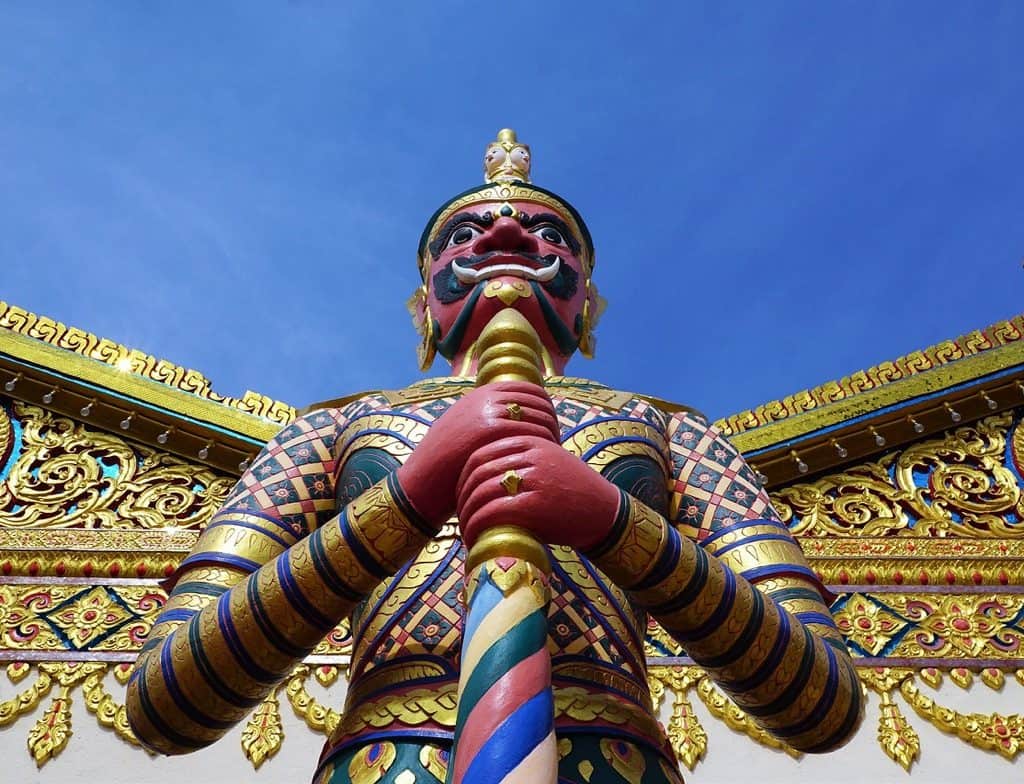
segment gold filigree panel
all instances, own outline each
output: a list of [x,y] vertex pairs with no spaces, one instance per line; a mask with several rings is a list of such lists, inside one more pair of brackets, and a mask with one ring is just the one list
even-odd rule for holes
[[889,453],[876,462],[868,463],[807,483],[791,485],[772,494],[772,499],[779,514],[795,534],[805,537],[834,536],[992,537],[1019,538],[1024,530],[1024,498],[1007,454],[1020,456],[1021,429],[1013,413],[1004,413],[952,431],[942,437],[918,442],[903,450]]
[[[11,401],[9,411],[0,405],[0,439],[6,435],[9,454],[4,478],[0,485],[0,528],[202,528],[226,497],[235,479],[106,433],[99,432],[30,404]],[[12,416],[21,434],[16,439]]]

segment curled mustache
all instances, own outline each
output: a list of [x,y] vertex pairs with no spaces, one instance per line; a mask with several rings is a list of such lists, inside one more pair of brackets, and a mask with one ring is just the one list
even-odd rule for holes
[[460,258],[453,259],[451,265],[454,273],[462,283],[474,283],[504,274],[512,274],[523,277],[528,280],[535,280],[541,282],[548,282],[557,274],[561,259],[556,254],[550,254],[542,257],[535,254],[521,253],[521,257],[546,265],[539,268],[530,267],[522,264],[508,263],[490,265],[481,270],[475,267],[500,254],[490,253],[485,255],[468,257],[466,267],[460,264]]
[[479,283],[496,276],[509,274],[541,284],[546,292],[555,298],[568,300],[577,292],[579,274],[555,254],[542,255],[527,253],[516,253],[522,258],[541,264],[540,269],[512,263],[499,264],[483,269],[476,268],[497,255],[507,255],[493,252],[485,254],[456,258],[434,275],[433,282],[435,296],[443,304],[449,304],[461,300]]

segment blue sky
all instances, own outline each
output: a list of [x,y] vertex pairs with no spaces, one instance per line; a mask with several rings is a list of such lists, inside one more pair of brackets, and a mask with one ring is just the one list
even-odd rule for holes
[[1024,246],[1024,5],[1012,2],[438,3],[329,2],[176,4],[0,3],[0,298],[205,373],[225,395],[249,388],[300,405],[362,389],[398,387],[416,378],[415,340],[403,303],[417,283],[414,249],[425,219],[446,198],[479,182],[482,151],[499,127],[513,126],[533,148],[535,182],[568,197],[586,217],[597,244],[597,283],[611,304],[598,332],[598,359],[572,361],[568,372],[693,405],[717,418],[1021,313]]

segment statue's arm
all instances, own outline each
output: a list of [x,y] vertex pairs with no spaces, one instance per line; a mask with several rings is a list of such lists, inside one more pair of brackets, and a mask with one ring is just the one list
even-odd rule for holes
[[284,429],[258,456],[180,567],[166,607],[157,620],[134,669],[127,693],[128,718],[137,737],[148,748],[167,754],[186,753],[214,742],[258,704],[373,587],[416,553],[432,533],[408,503],[393,473],[338,512],[333,481],[335,442],[344,418],[324,411],[311,413]]
[[676,414],[669,432],[674,473],[670,521],[623,492],[618,516],[610,534],[588,554],[610,577],[634,595],[757,723],[794,747],[805,752],[823,752],[844,744],[860,724],[863,698],[856,671],[824,601],[823,590],[797,544],[772,509],[766,493],[734,447],[708,423],[694,414]]

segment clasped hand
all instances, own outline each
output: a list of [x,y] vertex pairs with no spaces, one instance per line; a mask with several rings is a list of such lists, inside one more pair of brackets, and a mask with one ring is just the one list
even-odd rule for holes
[[615,486],[559,444],[559,427],[550,398],[540,386],[524,382],[497,382],[470,391],[439,418],[399,471],[399,483],[417,511],[438,527],[457,510],[464,541],[471,547],[482,531],[497,525],[514,525],[527,529],[544,543],[569,545],[584,551],[600,542],[611,528],[618,510],[619,494]]

